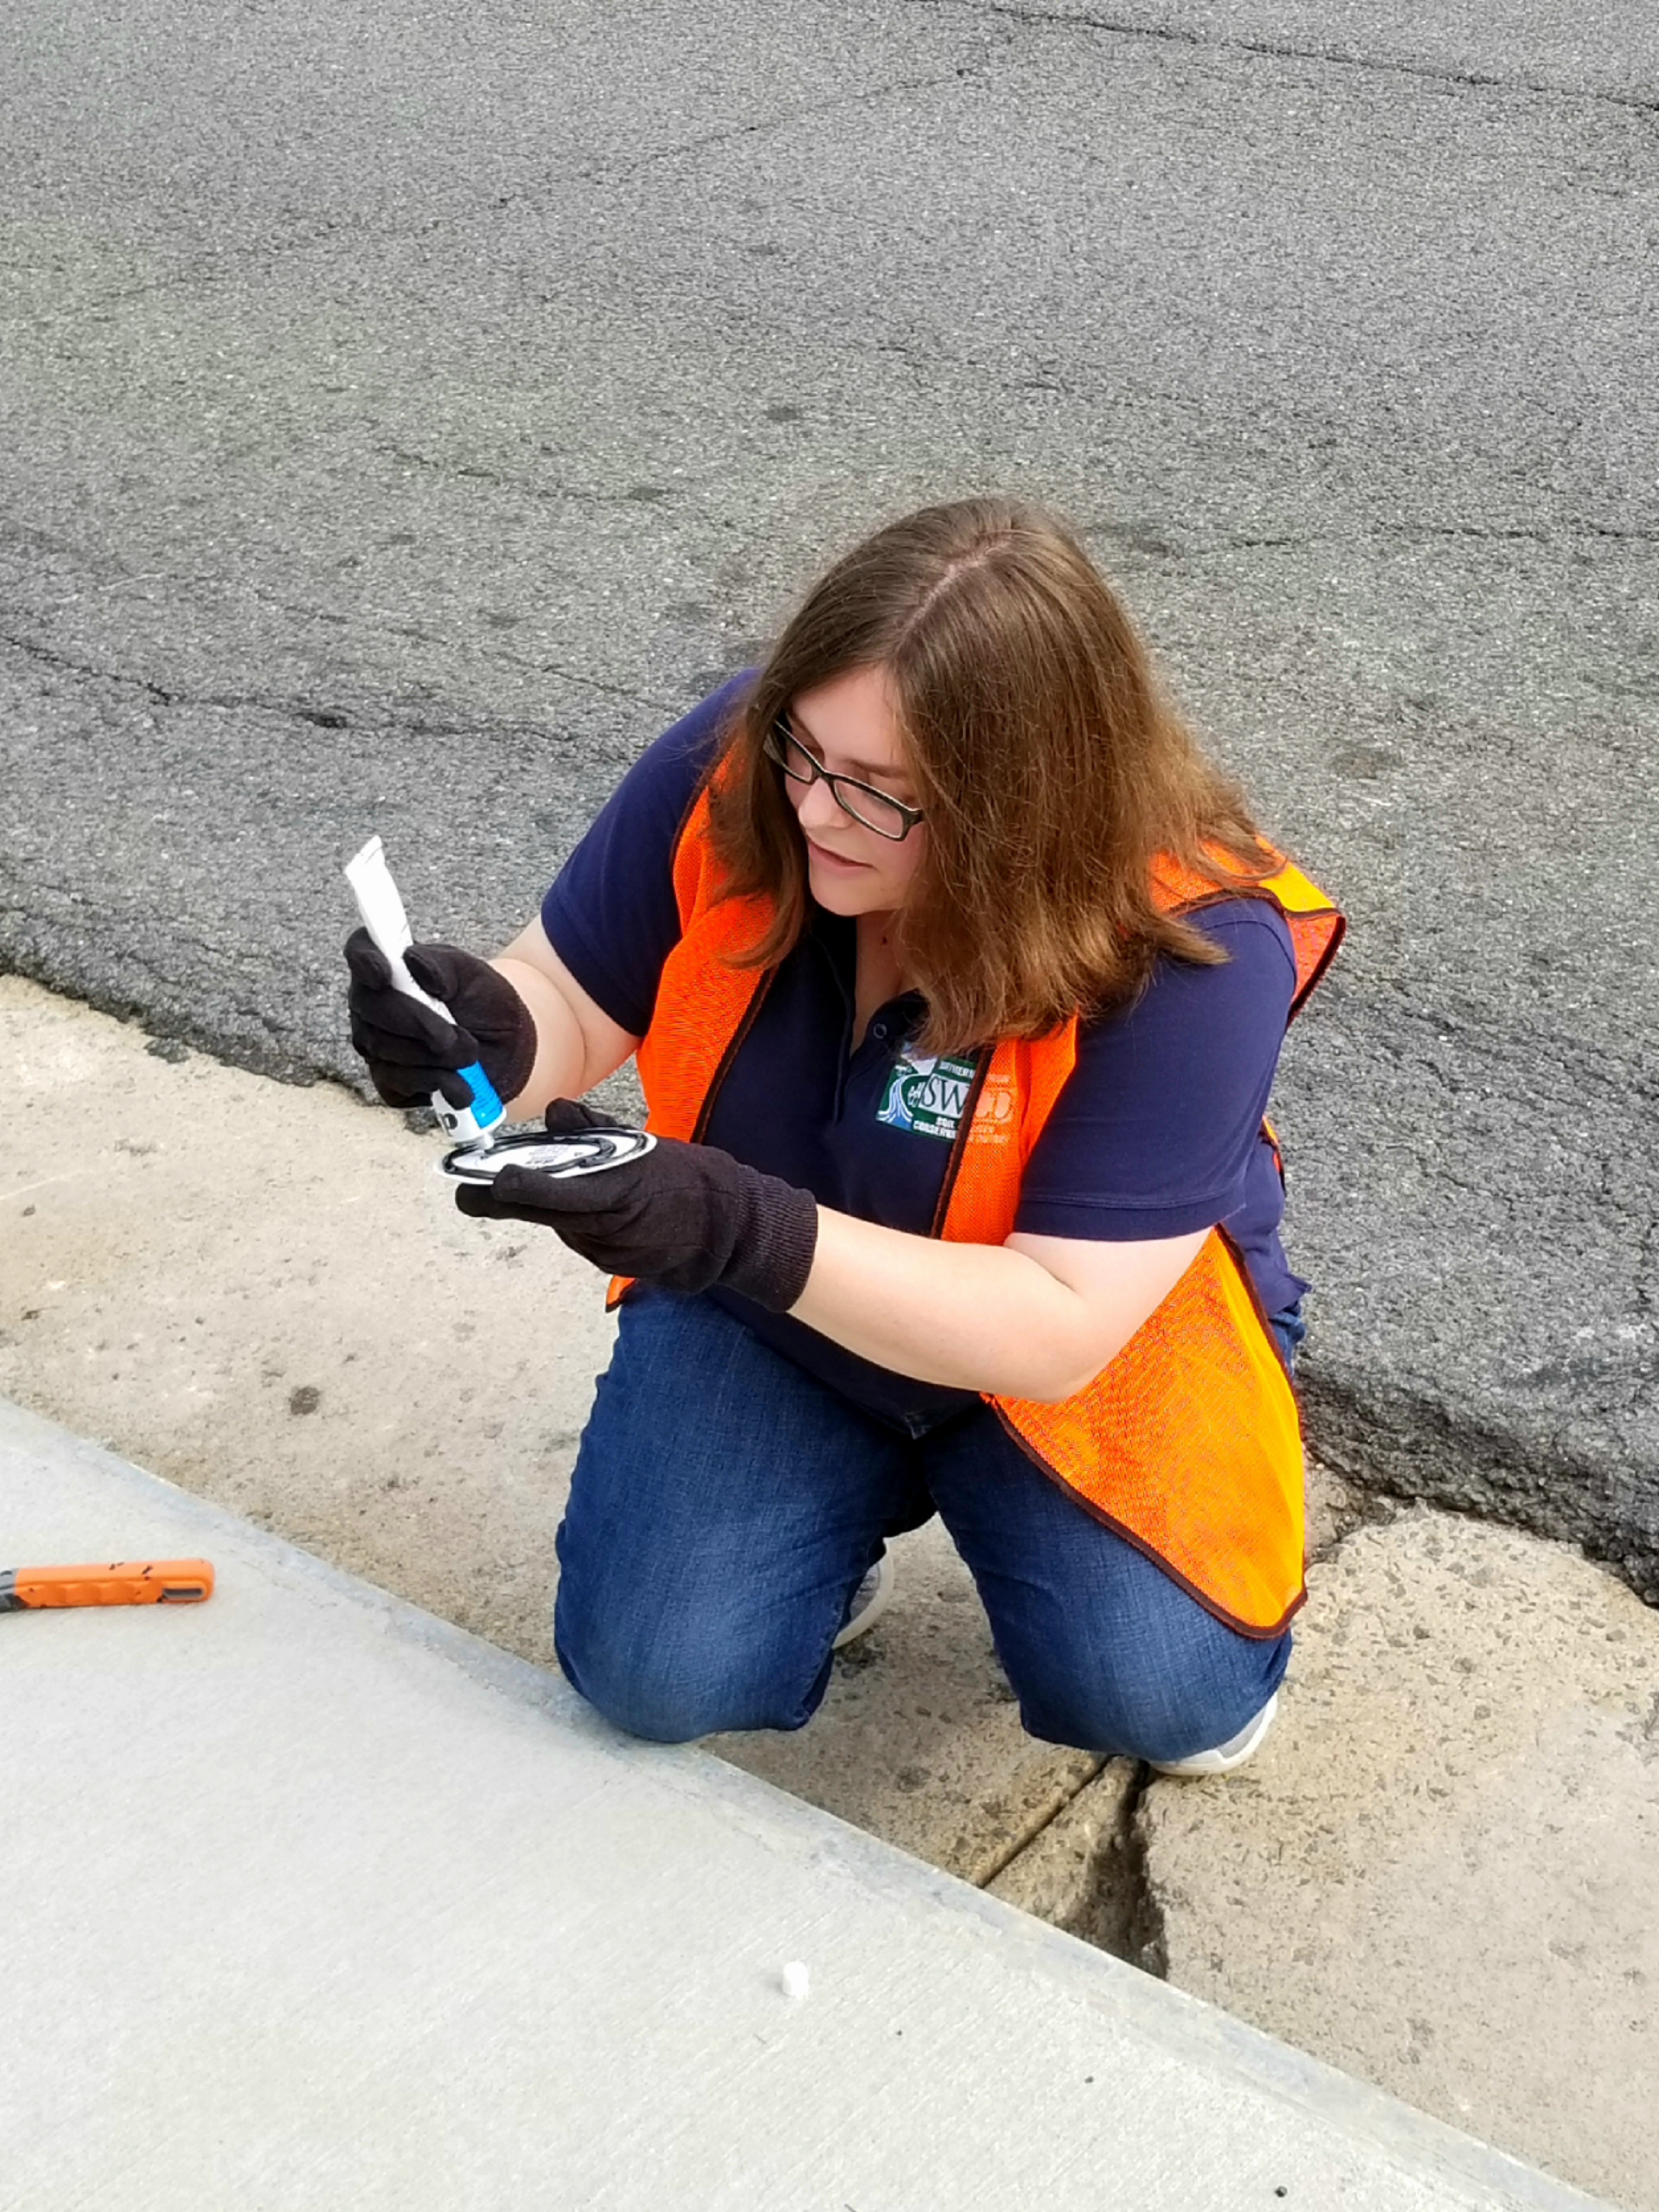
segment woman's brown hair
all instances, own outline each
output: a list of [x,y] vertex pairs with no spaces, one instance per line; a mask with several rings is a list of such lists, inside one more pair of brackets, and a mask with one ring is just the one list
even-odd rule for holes
[[766,897],[775,915],[742,964],[770,967],[794,945],[805,922],[807,894],[803,842],[777,768],[762,750],[768,733],[802,694],[859,668],[884,668],[927,823],[927,848],[896,924],[903,975],[928,1000],[919,1048],[939,1053],[1049,1033],[1073,1013],[1105,1011],[1133,1000],[1161,953],[1209,965],[1226,957],[1209,938],[1157,907],[1150,882],[1154,856],[1168,855],[1222,890],[1259,880],[1273,868],[1241,793],[1204,757],[1161,694],[1130,621],[1069,530],[1041,508],[988,497],[922,509],[884,528],[845,555],[809,592],[735,714],[711,793],[711,837],[727,896]]

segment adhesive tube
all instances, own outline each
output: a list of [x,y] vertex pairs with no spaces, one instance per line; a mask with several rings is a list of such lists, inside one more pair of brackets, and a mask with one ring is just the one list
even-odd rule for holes
[[[453,1021],[447,1006],[420,988],[411,975],[403,957],[413,940],[403,902],[386,863],[382,841],[377,834],[351,859],[344,871],[366,929],[388,963],[394,988],[423,1004],[447,1021]],[[492,1130],[504,1119],[505,1108],[481,1065],[476,1062],[458,1072],[472,1093],[470,1107],[456,1109],[438,1091],[430,1095],[433,1110],[443,1129],[461,1144],[489,1145]]]

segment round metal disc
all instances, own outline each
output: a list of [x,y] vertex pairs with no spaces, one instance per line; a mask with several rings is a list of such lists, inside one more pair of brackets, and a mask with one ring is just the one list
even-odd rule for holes
[[535,1128],[510,1133],[487,1147],[471,1145],[453,1149],[440,1163],[441,1172],[463,1182],[488,1182],[507,1165],[524,1167],[563,1179],[598,1173],[643,1157],[655,1146],[655,1138],[639,1129],[619,1126],[554,1138]]

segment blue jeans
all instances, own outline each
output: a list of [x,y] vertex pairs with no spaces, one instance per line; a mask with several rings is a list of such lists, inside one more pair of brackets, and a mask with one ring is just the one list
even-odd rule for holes
[[890,1537],[939,1513],[973,1576],[1026,1729],[1041,1739],[1101,1753],[1171,1760],[1221,1743],[1243,1728],[1278,1686],[1290,1655],[1291,1634],[1255,1639],[1229,1630],[1132,1545],[1099,1523],[1030,1462],[983,1403],[911,1437],[878,1422],[773,1350],[712,1302],[640,1286],[621,1309],[619,1336],[580,1444],[558,1547],[556,1650],[568,1680],[613,1723],[637,1737],[677,1742],[727,1729],[797,1729],[811,1717],[829,1685],[832,1644],[855,1589]]
[[1299,1297],[1296,1302],[1268,1316],[1269,1325],[1277,1340],[1288,1372],[1294,1377],[1299,1348],[1308,1334],[1308,1324],[1304,1316],[1304,1301]]

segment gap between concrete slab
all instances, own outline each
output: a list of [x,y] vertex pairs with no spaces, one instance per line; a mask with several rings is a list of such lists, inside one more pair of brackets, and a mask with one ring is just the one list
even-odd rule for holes
[[1091,1770],[1057,1804],[1042,1812],[1012,1833],[1003,1848],[994,1852],[975,1877],[975,1886],[988,1888],[1065,1814],[1108,1763],[1103,1757],[1093,1760]]
[[1139,1810],[1152,1774],[1141,1762],[1110,1759],[983,1884],[991,1893],[1159,1979],[1167,1978],[1167,1955],[1160,1906],[1149,1872]]
[[[1006,1850],[973,1877],[978,1883],[1161,1979],[1168,1977],[1168,1953],[1162,1905],[1149,1875],[1143,1809],[1148,1789],[1157,1778],[1146,1763],[1099,1759],[1054,1805],[1010,1838]],[[1395,1500],[1346,1486],[1321,1462],[1310,1463],[1308,1554],[1310,1566],[1329,1561],[1358,1528],[1391,1522],[1399,1510]],[[1098,1822],[1078,1812],[1092,1796],[1109,1802],[1109,1816]]]

